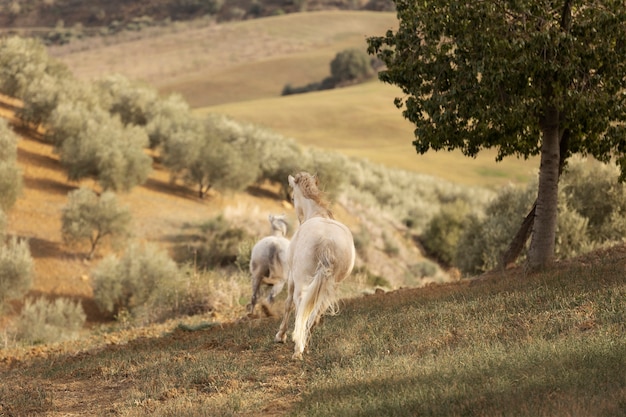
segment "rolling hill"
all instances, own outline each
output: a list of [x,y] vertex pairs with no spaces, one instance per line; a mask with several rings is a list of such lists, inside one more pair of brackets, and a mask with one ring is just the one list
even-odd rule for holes
[[321,80],[330,74],[329,63],[339,51],[349,48],[366,48],[365,38],[381,34],[398,24],[394,13],[351,11],[322,11],[294,14],[216,25],[210,22],[168,29],[152,29],[106,41],[87,40],[66,46],[50,48],[50,53],[67,64],[77,77],[88,80],[111,73],[121,73],[132,79],[145,81],[165,94],[176,92],[182,94],[200,115],[212,112],[230,115],[238,120],[265,126],[297,141],[302,145],[332,149],[388,166],[430,175],[466,185],[499,186],[509,183],[525,183],[536,175],[538,159],[520,160],[511,158],[499,163],[495,162],[495,152],[487,150],[474,159],[464,157],[458,152],[417,155],[411,144],[413,139],[412,128],[392,103],[400,93],[398,89],[374,80],[364,84],[329,91],[281,97],[280,93],[286,84],[302,85]]

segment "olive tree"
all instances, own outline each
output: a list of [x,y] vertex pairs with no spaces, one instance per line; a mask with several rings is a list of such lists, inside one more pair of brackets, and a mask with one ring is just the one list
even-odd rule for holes
[[158,93],[154,88],[134,82],[121,75],[111,75],[96,81],[96,88],[99,89],[103,97],[103,104],[110,113],[119,116],[124,125],[133,124],[133,125],[144,126],[148,123],[148,113],[149,109],[158,99]]
[[68,193],[68,203],[62,210],[62,236],[65,243],[72,244],[88,241],[90,247],[87,258],[91,259],[102,240],[108,237],[123,237],[129,234],[131,215],[128,209],[119,205],[115,193],[107,191],[98,196],[94,191],[86,188],[81,188]]
[[144,183],[152,169],[152,159],[143,151],[149,140],[144,129],[134,125],[124,126],[118,117],[112,117],[104,110],[98,107],[89,106],[82,102],[72,103],[68,102],[58,106],[50,118],[50,127],[54,132],[50,138],[60,156],[60,162],[67,170],[69,180],[76,181],[94,176],[105,190],[128,191],[137,185]]
[[17,147],[18,137],[8,124],[5,119],[0,119],[0,210],[7,210],[14,205],[22,188],[22,173],[17,163]]
[[247,140],[220,126],[209,121],[199,127],[193,123],[186,129],[177,131],[168,138],[163,147],[163,163],[171,172],[174,177],[182,178],[186,183],[197,187],[199,197],[204,198],[209,190],[213,189],[224,190],[237,190],[245,188],[256,180],[258,173],[258,161],[254,154],[254,148],[245,145]]
[[473,157],[485,148],[496,148],[498,161],[508,156],[526,157],[540,154],[540,166],[536,203],[532,218],[532,234],[527,264],[530,270],[540,269],[553,260],[557,220],[557,202],[559,174],[568,157],[573,153],[590,154],[604,162],[614,161],[621,167],[622,179],[626,178],[626,128],[626,9],[622,1],[603,1],[587,2],[567,0],[544,2],[525,0],[513,2],[464,2],[395,0],[399,26],[397,30],[390,30],[383,36],[368,38],[369,52],[378,56],[387,66],[379,75],[381,81],[399,86],[405,96],[394,100],[403,115],[416,126],[413,144],[418,152],[459,149],[467,156]]
[[46,75],[56,78],[69,78],[72,74],[66,65],[49,57],[46,48],[40,40],[33,38],[23,38],[19,36],[11,36],[0,39],[0,93],[21,99],[29,85]]

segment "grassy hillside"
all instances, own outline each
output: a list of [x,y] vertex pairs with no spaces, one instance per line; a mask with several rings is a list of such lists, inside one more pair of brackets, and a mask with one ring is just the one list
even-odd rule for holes
[[343,302],[339,316],[328,317],[313,333],[310,349],[302,362],[290,360],[293,344],[277,345],[272,341],[279,321],[275,318],[221,324],[208,318],[161,327],[162,335],[144,332],[134,341],[124,333],[103,334],[81,344],[48,346],[16,353],[0,351],[0,412],[8,415],[239,416],[267,415],[346,416],[404,416],[408,415],[483,416],[623,416],[626,412],[626,247],[622,245],[558,265],[545,273],[527,276],[520,270],[511,270],[470,281],[356,298]]
[[217,24],[209,20],[203,20],[119,35],[115,37],[80,41],[65,46],[49,48],[50,54],[64,61],[79,78],[90,79],[112,73],[122,73],[132,79],[143,80],[165,92],[181,92],[193,107],[197,107],[262,98],[279,96],[285,84],[301,85],[320,80],[330,74],[330,62],[338,52],[351,47],[365,48],[365,37],[378,34],[396,26],[397,21],[394,13],[325,11],[277,16],[240,22]]
[[336,150],[340,153],[365,159],[387,166],[426,174],[464,185],[495,186],[509,183],[525,183],[534,176],[538,166],[537,157],[528,160],[511,158],[499,163],[495,162],[496,152],[488,149],[475,158],[464,157],[461,152],[431,152],[419,156],[412,145],[414,126],[403,118],[400,111],[393,105],[393,99],[401,94],[399,88],[374,81],[346,88],[305,94],[255,100],[207,107],[196,110],[200,115],[212,112],[228,115],[238,120],[264,126],[296,140],[303,145]]
[[215,25],[208,21],[149,30],[104,41],[89,40],[62,47],[50,48],[50,53],[69,65],[79,78],[90,79],[112,73],[121,73],[133,79],[143,80],[165,93],[180,92],[200,114],[214,112],[231,115],[236,119],[268,127],[305,145],[333,149],[389,166],[432,175],[463,184],[497,186],[511,182],[524,183],[534,176],[538,166],[538,159],[524,160],[508,159],[500,163],[495,163],[495,152],[486,151],[474,159],[464,157],[458,152],[431,152],[419,157],[411,145],[413,139],[412,126],[404,120],[392,101],[400,93],[397,88],[374,81],[361,85],[336,90],[285,97],[279,96],[286,84],[298,86],[321,80],[330,74],[330,62],[338,52],[353,47],[366,49],[366,37],[381,34],[398,24],[394,13],[325,11],[280,16]]

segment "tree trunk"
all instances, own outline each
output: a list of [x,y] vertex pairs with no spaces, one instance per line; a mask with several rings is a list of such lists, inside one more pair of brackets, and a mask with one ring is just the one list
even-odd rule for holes
[[522,251],[531,233],[534,223],[536,207],[536,199],[531,209],[523,221],[518,231],[510,243],[506,251],[502,256],[500,263],[500,268],[505,269],[514,264]]
[[538,191],[532,235],[528,257],[528,270],[533,271],[540,270],[549,264],[554,259],[556,227],[557,222],[558,188],[560,157],[560,140],[561,134],[559,126],[559,111],[552,108],[547,110],[541,124],[543,136],[539,177]]
[[[502,256],[499,267],[505,269],[513,265],[521,253],[525,245],[531,234],[534,222],[537,201],[535,200],[531,209],[523,221],[518,231],[510,243],[507,249]],[[563,134],[560,140],[559,153],[559,180],[564,168],[568,157],[570,153],[569,146],[570,131],[566,129]]]

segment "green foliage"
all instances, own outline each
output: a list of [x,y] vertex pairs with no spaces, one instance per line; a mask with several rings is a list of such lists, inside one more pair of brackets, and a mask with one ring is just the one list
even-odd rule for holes
[[510,155],[533,155],[539,152],[540,123],[547,107],[554,106],[559,112],[562,128],[570,131],[570,151],[575,152],[588,152],[603,160],[615,153],[622,156],[623,150],[617,146],[624,134],[624,125],[611,123],[626,119],[625,97],[621,92],[626,86],[626,44],[622,41],[626,36],[626,10],[617,2],[602,4],[587,4],[568,11],[563,4],[555,8],[524,1],[500,6],[489,2],[475,2],[462,7],[450,2],[410,2],[396,1],[400,28],[380,37],[368,38],[369,52],[378,55],[388,67],[380,73],[380,80],[399,86],[408,97],[396,100],[396,104],[404,110],[403,115],[416,125],[414,145],[421,154],[429,150],[461,149],[466,155],[474,155],[484,148],[497,147],[500,158]]
[[563,187],[569,206],[582,216],[588,220],[588,233],[598,243],[620,240],[626,235],[626,189],[624,185],[618,182],[619,170],[614,166],[586,160],[575,160],[570,163],[562,179]]
[[393,257],[398,256],[399,252],[399,248],[397,244],[390,235],[385,232],[384,232],[382,236],[383,242],[383,252],[387,254],[388,256]]
[[381,287],[390,288],[390,283],[384,277],[375,274],[365,266],[361,266],[359,267],[355,267],[352,274],[356,276],[360,275],[364,276],[365,280],[365,284],[371,287]]
[[372,76],[374,72],[371,65],[369,56],[365,50],[353,48],[339,52],[331,62],[330,65],[331,76],[336,84],[346,83],[350,82],[361,81]]
[[130,212],[126,207],[119,207],[115,193],[107,191],[98,196],[95,192],[84,187],[68,193],[68,202],[62,211],[62,235],[65,243],[72,244],[86,241],[91,245],[87,257],[91,258],[94,254],[101,241],[105,238],[119,238],[126,237],[129,233],[131,218]]
[[366,51],[355,48],[350,48],[337,53],[330,63],[330,67],[331,75],[320,82],[316,82],[310,83],[304,86],[295,87],[290,84],[285,85],[281,94],[284,96],[294,94],[300,94],[309,92],[326,90],[357,82],[361,82],[373,76],[374,70],[370,59]]
[[348,171],[349,167],[347,158],[339,153],[332,152],[311,148],[308,152],[310,158],[310,162],[302,161],[300,164],[300,170],[306,170],[317,175],[323,188],[322,190],[326,195],[329,200],[333,201],[337,199],[349,175]]
[[124,311],[129,312],[132,317],[146,321],[154,321],[159,319],[162,313],[154,309],[158,307],[165,310],[172,307],[170,304],[158,305],[166,298],[160,291],[164,288],[171,288],[170,280],[176,282],[179,272],[175,262],[162,250],[153,245],[142,245],[132,244],[125,252],[122,257],[111,255],[103,259],[92,272],[94,300],[102,312],[115,316]]
[[466,224],[466,219],[470,211],[468,204],[464,200],[459,200],[454,202],[443,205],[440,212],[431,219],[422,235],[420,240],[429,255],[448,266],[455,264],[456,252],[459,240],[464,231]]
[[57,108],[51,117],[51,127],[55,132],[52,139],[60,156],[61,163],[68,170],[68,179],[74,181],[95,176],[104,190],[128,191],[146,180],[151,170],[152,159],[143,151],[148,144],[148,138],[145,130],[136,126],[124,126],[117,117],[113,118],[104,110],[80,102],[78,103],[65,103]]
[[75,339],[79,337],[79,332],[84,325],[86,318],[82,305],[77,301],[75,302],[65,298],[57,298],[51,302],[42,297],[35,300],[31,299],[26,300],[15,325],[16,329],[15,339],[19,341],[29,344],[49,343]]
[[396,0],[399,28],[383,36],[368,38],[369,50],[387,65],[379,74],[380,80],[401,87],[405,98],[395,98],[395,104],[415,126],[413,146],[422,154],[430,150],[461,150],[466,156],[476,156],[482,149],[497,148],[498,160],[511,155],[526,157],[542,153],[536,210],[529,259],[531,269],[543,268],[553,257],[557,214],[559,157],[564,161],[573,153],[590,154],[603,162],[614,161],[622,168],[621,178],[626,180],[626,148],[622,145],[626,134],[626,95],[622,94],[626,87],[626,9],[618,2],[572,6],[571,2],[538,5],[529,0],[510,3],[474,2],[460,6],[453,2],[408,2]]
[[0,92],[6,95],[13,97],[21,98],[24,91],[28,84],[41,77],[45,74],[48,58],[45,48],[41,42],[32,38],[22,38],[18,36],[12,36],[0,39]]
[[182,96],[176,94],[172,94],[165,99],[156,101],[147,109],[147,119],[146,130],[148,134],[150,142],[150,148],[155,149],[162,145],[171,136],[179,131],[193,131],[200,128],[198,120],[193,117],[189,106]]
[[7,221],[6,216],[3,210],[1,208],[0,211],[0,242],[4,242],[6,237],[6,233]]
[[121,75],[117,74],[115,75],[110,75],[96,82],[96,88],[100,90],[105,104],[105,108],[113,115],[118,115],[124,125],[130,125],[145,126],[148,122],[150,109],[158,100],[158,96],[157,92],[154,88],[136,83],[129,80]]
[[13,237],[5,244],[0,241],[0,309],[4,307],[6,301],[20,298],[30,290],[33,282],[33,261],[27,241]]
[[17,145],[18,137],[9,126],[6,119],[0,119],[0,209],[5,211],[11,208],[15,203],[22,189],[22,173],[17,163]]
[[356,252],[360,258],[367,262],[368,258],[368,250],[371,244],[371,234],[366,227],[361,226],[358,230],[354,231],[353,229],[353,238]]
[[197,187],[199,197],[203,198],[210,189],[227,190],[240,190],[253,183],[258,178],[258,159],[255,148],[251,144],[252,138],[235,130],[224,124],[218,119],[208,119],[204,126],[190,125],[188,129],[176,131],[168,138],[163,147],[163,163],[171,172],[174,177],[182,177],[186,183]]
[[502,255],[518,229],[522,221],[533,203],[534,195],[530,187],[524,190],[513,187],[506,187],[501,190],[493,201],[486,207],[484,215],[470,214],[457,245],[455,258],[457,267],[465,274],[476,274],[490,270],[498,266]]
[[211,268],[217,266],[225,266],[235,262],[239,254],[239,242],[240,242],[250,237],[245,230],[239,227],[233,227],[220,215],[201,225],[200,229],[203,234],[203,239],[197,250],[197,256],[196,260],[198,267],[205,268]]

